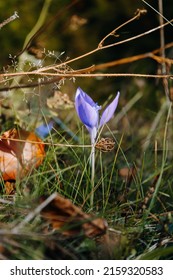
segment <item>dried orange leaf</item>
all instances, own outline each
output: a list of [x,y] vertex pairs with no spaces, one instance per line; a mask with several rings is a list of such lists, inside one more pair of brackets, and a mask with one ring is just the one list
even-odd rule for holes
[[31,132],[26,131],[22,129],[18,130],[14,128],[2,134],[0,138],[0,169],[1,175],[4,180],[16,180],[17,178],[21,178],[34,168],[39,166],[42,162],[45,155],[44,144],[41,139]]

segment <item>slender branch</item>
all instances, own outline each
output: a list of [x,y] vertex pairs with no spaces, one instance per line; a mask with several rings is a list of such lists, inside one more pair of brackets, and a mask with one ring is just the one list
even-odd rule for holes
[[[166,22],[166,23],[160,26],[160,25],[143,33],[118,42],[111,44],[100,47],[98,47],[95,49],[84,54],[74,58],[62,63],[55,66],[54,65],[54,69],[55,67],[59,68],[65,65],[69,64],[78,60],[83,59],[83,58],[95,53],[96,52],[119,45],[135,40],[142,37],[150,34],[154,32],[167,25],[171,22],[173,22],[173,18],[170,22]],[[37,71],[39,72],[43,72],[48,70],[52,70],[52,67],[42,67],[42,68]]]
[[56,78],[49,79],[45,81],[37,82],[33,82],[30,84],[26,84],[14,85],[0,88],[0,92],[5,91],[7,91],[15,89],[29,88],[33,88],[38,87],[41,85],[46,85],[58,82],[60,81],[61,77],[56,77],[58,78],[54,77]]
[[149,7],[153,10],[160,16],[169,24],[173,26],[172,21],[173,20],[169,21],[165,16],[164,18],[163,14],[158,11],[151,5],[146,1],[144,0],[141,1],[143,2]]
[[19,17],[16,11],[15,11],[13,15],[8,18],[1,23],[0,24],[0,29],[6,25],[6,24],[10,23],[10,22],[15,20],[16,18],[20,18]]
[[144,15],[148,12],[145,10],[140,10],[139,8],[136,12],[134,17],[122,24],[120,26],[116,28],[104,37],[100,42],[98,46],[99,48],[103,48],[103,45],[106,39],[111,36],[115,36],[116,32],[123,27],[128,24],[137,19],[140,19],[138,18],[142,15]]
[[[160,45],[161,47],[160,54],[164,59],[165,57],[165,47],[164,49],[165,43],[164,34],[164,30],[163,26],[160,30]],[[164,21],[163,23],[163,16],[162,18],[163,10],[163,4],[162,0],[159,0],[159,13],[160,11],[159,19],[160,25],[163,25]],[[162,64],[162,74],[166,74],[166,66],[164,61]]]
[[[101,46],[101,45],[107,36],[104,37],[99,44],[97,48],[89,52],[77,57],[62,63],[53,66],[43,67],[39,69],[32,71],[27,72],[9,73],[0,74],[0,77],[4,78],[11,77],[23,76],[28,75],[49,76],[54,76],[63,78],[68,77],[91,77],[89,78],[96,77],[134,77],[155,78],[172,78],[172,75],[155,75],[141,74],[137,74],[131,73],[133,74],[125,73],[109,73],[87,74],[89,73],[81,74],[75,73],[75,71],[66,73],[57,73],[61,67],[78,60],[88,56],[98,51],[102,50],[122,44],[134,40],[152,33],[158,30],[171,23],[173,20],[171,20],[162,25],[160,25],[143,33],[127,39],[111,44],[103,46]],[[129,23],[129,19],[127,22],[123,24],[119,27],[115,29],[114,28],[114,32],[126,24]],[[131,21],[138,18],[137,15],[130,20]],[[45,71],[53,71],[52,73]],[[111,36],[110,35],[113,31],[107,35]],[[138,15],[140,15],[139,13],[138,11]]]
[[[33,141],[27,139],[27,143],[35,144],[39,144],[41,143],[45,145],[52,146],[64,147],[83,148],[90,148],[93,146],[91,145],[83,145],[75,144],[77,145],[72,144],[58,143],[47,142]],[[7,140],[17,142],[21,142],[26,143],[26,140],[19,139],[15,139],[13,138],[0,136],[0,143],[2,139],[3,140]]]
[[[51,76],[65,78],[71,78],[75,77],[84,78],[89,77],[87,78],[100,77],[108,77],[106,78],[113,77],[136,77],[151,78],[155,78],[159,79],[166,78],[173,78],[173,75],[171,74],[161,75],[163,74],[152,74],[128,73],[96,73],[92,74],[88,73],[79,73],[79,74],[74,72],[64,73],[48,73],[50,72],[39,73],[36,71],[32,71],[34,72],[29,72],[13,73],[9,73],[8,75],[9,77],[13,77],[21,75],[23,76],[28,75],[32,75],[47,76]],[[4,74],[2,75],[0,75],[1,76],[5,76]]]
[[[164,27],[160,29],[160,44],[161,48],[160,53],[161,57],[165,59],[165,42]],[[158,0],[159,8],[159,19],[160,25],[163,25],[164,21],[163,18],[162,14],[163,16],[163,4],[162,0]],[[165,78],[163,78],[163,85],[166,97],[167,97],[168,100],[169,98],[169,93],[168,80]],[[163,74],[167,74],[166,63],[166,62],[164,59],[161,64],[161,73]]]
[[[25,72],[11,73],[1,74],[0,76],[3,77],[15,77],[19,75],[23,76],[26,75],[38,75],[42,76],[48,75],[46,76],[73,77],[92,77],[99,76],[101,77],[106,76],[113,77],[117,76],[118,77],[122,76],[129,77],[136,77],[157,78],[162,78],[164,77],[169,78],[173,76],[171,75],[155,75],[135,74],[99,74],[82,74],[78,75],[73,72],[72,73],[66,73],[62,74],[56,73],[49,73],[44,71],[57,71],[58,67],[60,69],[61,67],[78,60],[88,56],[98,51],[102,50],[122,44],[139,38],[147,35],[158,30],[164,26],[168,25],[169,23],[173,21],[173,20],[170,21],[162,25],[160,25],[143,33],[127,39],[111,44],[100,47],[98,47],[95,49],[82,55],[62,63],[58,64],[54,66],[43,67],[35,71]],[[123,26],[127,23],[125,23],[120,26]],[[136,16],[132,18],[134,19],[135,18],[136,20]],[[102,39],[101,43],[104,40]]]
[[[99,64],[97,65],[92,65],[92,66],[81,69],[76,70],[72,73],[84,73],[88,72],[89,73],[93,72],[97,70],[101,70],[107,68],[113,67],[119,65],[130,63],[137,61],[142,59],[149,58],[156,60],[158,63],[162,63],[164,62],[170,65],[173,64],[173,59],[157,56],[154,54],[161,52],[162,48],[158,48],[160,49],[153,50],[152,52],[148,52],[146,53],[133,56],[125,58],[122,58],[117,60]],[[23,84],[11,86],[2,87],[1,86],[0,91],[8,91],[13,89],[24,88],[28,88],[37,87],[41,85],[44,85],[58,82],[59,81],[64,77],[54,77],[56,78],[49,79],[42,81],[37,82],[33,82],[30,84]],[[173,46],[173,44],[172,42],[165,45],[164,48],[165,49],[169,48]],[[0,83],[4,83],[3,79]],[[1,77],[3,75],[1,74],[0,74]],[[109,72],[107,75],[109,76]]]

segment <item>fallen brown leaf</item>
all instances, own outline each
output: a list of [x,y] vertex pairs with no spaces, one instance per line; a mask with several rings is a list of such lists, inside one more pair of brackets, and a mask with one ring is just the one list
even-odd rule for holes
[[84,213],[81,209],[73,204],[70,200],[63,197],[57,194],[56,198],[47,205],[41,212],[41,216],[48,221],[51,225],[53,230],[60,230],[63,235],[69,236],[73,236],[77,234],[84,233],[84,235],[90,238],[93,238],[97,236],[105,234],[107,230],[107,223],[104,219],[95,217],[92,215]]

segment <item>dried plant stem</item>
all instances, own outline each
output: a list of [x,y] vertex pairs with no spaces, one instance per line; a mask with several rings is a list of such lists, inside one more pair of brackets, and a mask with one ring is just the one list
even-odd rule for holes
[[[166,78],[172,78],[173,80],[173,76],[172,74],[168,75],[149,74],[145,74],[127,73],[96,73],[92,74],[84,73],[79,74],[74,72],[62,73],[48,73],[50,72],[44,73],[39,73],[36,71],[32,71],[34,72],[28,72],[14,73],[10,73],[6,75],[12,77],[21,75],[25,76],[26,75],[31,75],[48,76],[52,76],[64,78],[70,78],[75,77],[84,78],[89,77],[87,78],[100,77],[107,77],[105,78],[112,77],[136,77],[151,78],[155,78],[159,79]],[[0,74],[0,78],[1,77],[7,76],[3,74]],[[41,84],[42,83],[38,84],[41,85]]]
[[[102,46],[101,47],[100,43],[99,43],[97,48],[77,57],[74,58],[66,61],[53,67],[52,66],[48,67],[42,67],[42,68],[37,70],[37,72],[42,72],[55,69],[55,67],[59,68],[62,66],[69,64],[78,60],[83,59],[83,58],[95,53],[96,52],[102,50],[119,45],[127,42],[132,41],[139,38],[147,35],[158,30],[164,26],[165,26],[173,22],[173,20],[172,20],[168,22],[167,22],[161,26],[160,25],[143,33],[129,38],[115,43]],[[135,20],[140,17],[140,9],[138,12],[138,17],[136,14],[130,21]],[[108,35],[112,34],[113,31],[115,32],[116,31],[120,28],[118,27],[111,32],[106,36],[104,38],[107,38]],[[126,25],[128,22],[129,24],[129,19],[127,22],[121,25],[121,27]],[[99,42],[103,42],[103,39],[102,40]]]
[[[165,58],[165,45],[164,32],[164,28],[163,26],[160,30],[160,46],[161,48],[160,53],[161,57]],[[159,19],[160,25],[162,26],[164,22],[163,21],[163,17],[161,16],[163,13],[163,4],[162,0],[159,0],[159,10],[160,14]],[[166,66],[165,62],[162,62],[162,74],[166,74]]]
[[146,10],[142,10],[138,9],[134,17],[122,24],[118,27],[113,30],[103,38],[100,42],[98,46],[99,48],[103,48],[103,43],[104,45],[105,40],[111,36],[115,36],[116,32],[123,27],[128,24],[137,19],[139,19],[139,18],[143,13],[143,15],[147,13],[147,11]]
[[[166,17],[162,16],[164,15],[158,11],[151,5],[146,1],[144,0],[141,1],[143,2],[149,7],[153,10],[160,16],[169,24],[173,26],[172,20],[169,21]],[[166,26],[164,25],[160,27]]]
[[[64,143],[63,144],[59,143],[52,143],[48,142],[44,142],[43,141],[44,145],[53,146],[65,147],[82,148],[90,148],[93,146],[89,145],[81,145],[77,144],[77,145],[72,144],[68,144]],[[26,143],[26,140],[18,139],[10,138],[10,137],[8,138],[0,136],[0,142],[2,138],[3,139],[8,140],[16,142],[21,142]],[[33,141],[27,140],[28,143],[35,144],[39,144],[42,142],[38,141]]]
[[[165,43],[164,32],[164,28],[163,26],[160,30],[160,48],[161,46],[160,54],[162,58],[165,58]],[[159,7],[159,21],[161,26],[162,26],[164,22],[163,19],[163,4],[162,0],[160,0],[158,1]],[[169,79],[163,78],[163,85],[166,97],[167,97],[168,100],[169,98],[169,93],[168,80]],[[167,74],[166,65],[166,61],[163,60],[161,64],[161,73],[163,74]]]
[[[154,54],[161,52],[162,48],[160,48],[150,52],[149,52],[125,58],[122,58],[117,60],[104,63],[96,65],[92,65],[92,66],[77,70],[73,71],[73,75],[74,74],[90,73],[93,72],[97,70],[102,70],[106,68],[114,67],[115,66],[129,63],[143,59],[148,58],[154,59],[156,61],[161,64],[164,62],[170,65],[173,64],[173,59],[157,56]],[[1,86],[0,91],[8,91],[13,89],[39,87],[37,86],[49,84],[62,80],[64,78],[60,76],[53,78],[36,82],[32,82],[31,84],[27,84],[13,85],[2,87]],[[163,49],[169,48],[173,46],[173,42],[166,44]],[[157,75],[155,78],[159,79],[163,77],[161,77]],[[149,76],[145,78],[154,78],[153,76],[151,77]],[[1,82],[0,80],[0,83],[4,83],[3,78]],[[104,73],[108,77],[109,77],[109,73],[106,74]],[[133,74],[136,75],[141,75],[139,74]],[[92,74],[91,73],[91,78],[92,78]],[[63,77],[64,73],[62,73]],[[2,75],[1,73],[0,76]]]
[[[161,26],[160,25],[154,28],[143,33],[132,37],[115,43],[107,45],[101,47],[97,47],[97,48],[85,54],[70,60],[65,62],[66,63],[63,63],[59,65],[57,65],[58,68],[66,64],[68,64],[85,57],[94,53],[100,50],[106,49],[112,47],[126,43],[139,38],[147,35],[152,33],[169,24],[169,22],[166,23]],[[45,70],[47,70],[50,68],[44,67],[46,68]],[[44,68],[38,70],[43,70],[44,72],[44,69]],[[169,21],[172,22],[173,22],[173,20]],[[50,67],[51,70],[53,68],[51,67]]]
[[[158,30],[171,23],[173,20],[169,21],[162,25],[160,25],[143,33],[129,38],[115,43],[106,45],[102,45],[105,40],[109,36],[111,36],[113,32],[115,33],[121,27],[129,23],[129,20],[111,32],[102,39],[96,48],[84,54],[79,56],[72,59],[66,60],[65,62],[52,66],[50,66],[42,67],[36,70],[32,71],[25,72],[11,73],[0,74],[0,77],[7,79],[8,77],[23,76],[29,75],[46,76],[54,76],[63,78],[68,77],[99,77],[122,77],[120,76],[127,77],[136,77],[157,78],[162,78],[164,77],[169,78],[173,76],[171,75],[155,75],[135,74],[123,73],[117,74],[111,73],[105,74],[107,73],[101,74],[82,74],[78,73],[75,71],[69,71],[65,73],[59,70],[66,65],[76,61],[84,58],[98,51],[113,47],[122,44],[126,43],[147,35]],[[141,15],[140,9],[137,13],[130,21],[135,20]]]
[[[166,56],[165,51],[165,35],[164,28],[163,26],[160,30],[160,55],[163,59],[163,60],[161,64],[161,73],[164,74],[168,74],[169,69],[168,65],[172,65],[170,63],[165,60]],[[163,78],[163,86],[167,100],[171,100],[172,101],[167,78]],[[163,25],[164,21],[163,13],[163,0],[158,0],[159,14],[159,19],[160,25]],[[168,133],[170,138],[173,136],[172,129],[169,129]],[[171,147],[172,145],[172,140],[170,143]],[[172,153],[171,151],[170,153]]]
[[4,26],[12,21],[13,21],[18,18],[19,18],[19,17],[16,11],[15,11],[13,15],[8,18],[1,23],[0,24],[0,29]]

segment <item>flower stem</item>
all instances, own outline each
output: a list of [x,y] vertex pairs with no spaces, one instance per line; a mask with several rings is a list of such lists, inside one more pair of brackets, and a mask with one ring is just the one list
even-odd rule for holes
[[91,153],[91,163],[90,161],[91,165],[91,190],[90,203],[91,209],[93,209],[94,197],[94,193],[95,177],[95,143],[92,144]]

